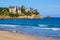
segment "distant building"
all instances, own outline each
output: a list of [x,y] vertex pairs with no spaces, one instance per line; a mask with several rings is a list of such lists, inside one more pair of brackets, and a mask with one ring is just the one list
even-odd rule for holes
[[10,12],[15,13],[17,12],[17,7],[16,6],[13,6],[9,7],[9,12],[12,13]]
[[23,9],[27,12],[28,12],[27,8],[24,6],[22,6],[22,10]]
[[30,12],[33,13],[35,12],[33,8],[30,8]]
[[28,12],[27,8],[26,7],[25,11]]
[[17,11],[17,13],[21,15],[22,14],[21,9],[22,8],[18,8]]

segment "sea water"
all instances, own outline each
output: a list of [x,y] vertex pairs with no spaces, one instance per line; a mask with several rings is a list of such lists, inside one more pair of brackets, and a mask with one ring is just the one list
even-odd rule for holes
[[51,18],[49,19],[46,18],[42,19],[10,19],[0,20],[0,30],[10,31],[11,32],[15,32],[15,30],[18,34],[19,33],[32,36],[43,38],[60,38],[60,18]]

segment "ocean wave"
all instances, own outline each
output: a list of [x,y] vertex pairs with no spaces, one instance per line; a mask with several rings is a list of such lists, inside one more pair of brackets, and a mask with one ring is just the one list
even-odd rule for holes
[[48,27],[54,28],[52,27],[56,28],[58,27],[59,29],[60,27],[60,25],[54,24],[38,24],[39,27],[44,28],[50,28]]
[[37,29],[48,30],[60,30],[60,28],[42,28],[38,27],[34,27],[32,28]]
[[17,25],[5,24],[0,24],[0,27],[16,27],[21,25]]
[[39,28],[41,29],[52,30],[60,30],[60,28]]
[[38,26],[43,27],[43,26],[47,26],[49,25],[42,24],[38,24]]

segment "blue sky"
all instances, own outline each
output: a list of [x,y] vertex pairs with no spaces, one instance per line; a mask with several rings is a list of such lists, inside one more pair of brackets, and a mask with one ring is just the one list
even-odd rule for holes
[[0,7],[4,7],[15,6],[21,7],[23,5],[27,7],[27,8],[31,7],[37,9],[40,13],[41,15],[46,16],[47,16],[60,17],[60,0],[0,0]]

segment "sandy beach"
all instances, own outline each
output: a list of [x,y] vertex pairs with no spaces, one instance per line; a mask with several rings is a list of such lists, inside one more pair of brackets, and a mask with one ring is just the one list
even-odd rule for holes
[[4,31],[0,31],[0,40],[55,40],[57,39],[47,38],[37,38],[29,36],[28,36],[21,34],[15,33]]

